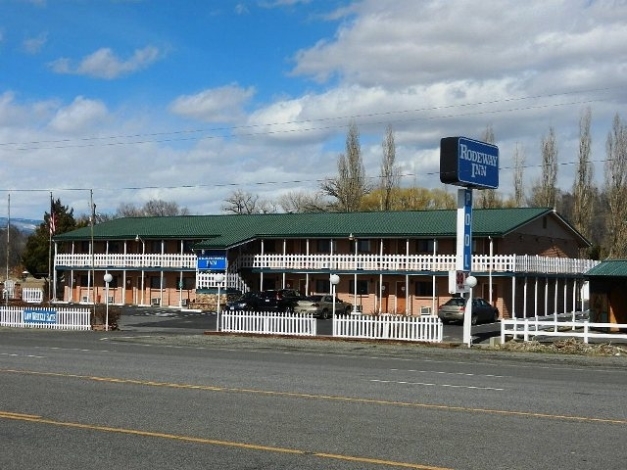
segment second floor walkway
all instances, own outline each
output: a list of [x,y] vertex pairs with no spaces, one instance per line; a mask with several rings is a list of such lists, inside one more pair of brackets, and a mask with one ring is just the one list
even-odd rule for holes
[[[390,254],[386,255],[368,254],[342,254],[243,254],[232,263],[231,269],[251,268],[257,270],[316,272],[343,272],[364,271],[385,273],[422,272],[446,272],[456,269],[456,256],[452,254],[430,255],[408,255]],[[173,270],[197,270],[197,258],[195,254],[154,254],[93,254],[56,254],[54,261],[55,269],[102,269],[137,270],[150,269]],[[577,274],[584,273],[599,263],[597,260],[548,257],[534,255],[472,255],[472,272],[518,273]]]

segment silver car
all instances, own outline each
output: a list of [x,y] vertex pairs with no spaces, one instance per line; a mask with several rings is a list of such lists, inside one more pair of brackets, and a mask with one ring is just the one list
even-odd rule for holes
[[[439,307],[438,315],[443,323],[456,322],[463,322],[466,302],[466,299],[462,297],[454,297]],[[489,323],[497,321],[499,317],[499,312],[497,308],[492,306],[485,300],[481,298],[473,298],[472,303],[471,324],[475,325],[479,323]]]
[[[294,309],[294,313],[307,314],[313,314],[315,318],[330,319],[333,313],[333,295],[312,295],[298,301]],[[350,313],[352,309],[352,305],[343,301],[336,297],[335,302],[335,314],[345,314]]]

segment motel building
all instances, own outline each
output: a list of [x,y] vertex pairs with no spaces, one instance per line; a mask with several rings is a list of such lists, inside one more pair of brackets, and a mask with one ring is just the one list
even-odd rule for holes
[[[449,277],[456,269],[456,210],[430,210],[426,211],[182,216],[120,218],[53,236],[53,299],[56,303],[77,304],[104,303],[107,299],[110,304],[215,310],[218,299],[222,304],[246,291],[288,288],[298,290],[304,295],[331,292],[330,275],[337,274],[340,280],[336,287],[338,297],[353,304],[364,314],[435,315],[439,306],[450,298]],[[553,209],[541,208],[474,209],[472,220],[471,273],[478,281],[472,293],[497,307],[503,318],[535,316],[580,310],[584,301],[581,294],[586,272],[599,262],[578,257],[581,248],[589,247],[589,242]],[[105,274],[112,275],[107,289],[104,280]]]

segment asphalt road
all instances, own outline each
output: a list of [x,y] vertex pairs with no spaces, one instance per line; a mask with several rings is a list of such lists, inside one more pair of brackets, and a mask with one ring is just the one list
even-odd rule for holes
[[446,349],[411,345],[203,335],[191,328],[157,328],[135,325],[124,332],[66,332],[0,329],[0,466],[3,470],[32,469],[219,469],[373,469],[396,468],[437,469],[624,469],[627,453],[622,443],[627,439],[627,358],[562,358],[540,355],[503,354],[459,347]]

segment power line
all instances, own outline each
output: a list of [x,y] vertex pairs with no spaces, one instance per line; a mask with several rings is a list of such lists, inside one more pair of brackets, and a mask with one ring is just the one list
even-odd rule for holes
[[[254,129],[276,126],[299,125],[306,123],[320,123],[336,121],[359,120],[406,115],[412,113],[421,113],[525,101],[529,100],[550,98],[587,93],[611,91],[619,87],[603,88],[505,99],[462,104],[371,113],[269,123],[247,124],[245,125],[199,129],[98,137],[88,137],[76,139],[44,140],[40,141],[0,143],[0,148],[15,146],[12,150],[18,151],[39,150],[50,150],[128,145],[206,140],[229,137],[234,138],[251,137],[299,132],[308,132],[333,129],[337,126],[315,126],[293,129],[269,130],[255,132]],[[392,122],[430,121],[440,119],[445,119],[533,110],[585,104],[607,100],[609,97],[566,102],[477,112],[397,119]],[[186,137],[174,137],[161,139],[157,137],[174,135],[218,133],[221,134]],[[110,142],[103,141],[115,139],[138,139]],[[381,123],[385,121],[378,120],[367,122],[371,124]],[[60,145],[39,146],[43,144],[58,144]]]

